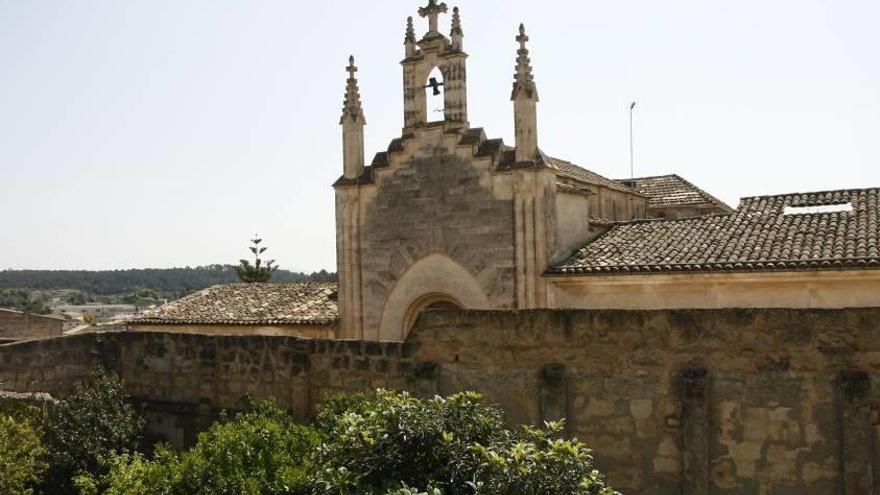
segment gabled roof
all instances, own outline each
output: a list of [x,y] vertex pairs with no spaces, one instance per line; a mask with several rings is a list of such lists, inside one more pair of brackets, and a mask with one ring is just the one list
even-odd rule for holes
[[[548,273],[561,274],[643,273],[693,271],[734,271],[869,268],[880,267],[880,188],[743,198],[734,213],[675,220],[645,220],[615,223],[603,234],[577,251],[567,260],[551,268]],[[825,212],[786,212],[786,207],[807,207],[852,204],[851,211]]]
[[649,197],[649,207],[671,207],[680,206],[713,207],[723,212],[730,212],[734,210],[730,206],[676,174],[659,176],[643,177],[632,179],[619,179],[618,182],[632,186],[638,192]]
[[130,320],[130,324],[182,325],[186,324],[207,325],[333,325],[339,316],[336,298],[337,284],[261,284],[250,284],[235,284],[214,286],[162,306],[140,317]]
[[618,181],[613,180],[587,169],[564,160],[550,157],[548,161],[551,168],[557,171],[557,175],[568,178],[587,183],[606,187],[612,189],[625,192],[632,193],[640,192]]

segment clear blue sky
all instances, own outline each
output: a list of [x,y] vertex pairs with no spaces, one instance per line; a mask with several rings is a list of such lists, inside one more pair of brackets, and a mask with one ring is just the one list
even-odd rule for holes
[[[401,68],[404,19],[427,1],[135,0],[0,0],[0,268],[91,269],[182,266],[235,261],[244,255],[249,237],[258,231],[283,267],[295,269],[335,269],[335,239],[332,183],[342,171],[339,119],[348,54],[355,53],[367,120],[366,139],[368,159],[399,134],[402,123]],[[470,122],[512,144],[512,108],[509,99],[519,22],[526,22],[539,93],[539,143],[544,151],[615,178],[629,175],[627,107],[636,98],[636,174],[649,175],[676,172],[734,205],[740,196],[880,185],[880,3],[876,0],[739,0],[509,1],[461,0],[468,64]],[[427,21],[416,18],[417,34],[423,34]],[[440,24],[448,32],[449,15]]]

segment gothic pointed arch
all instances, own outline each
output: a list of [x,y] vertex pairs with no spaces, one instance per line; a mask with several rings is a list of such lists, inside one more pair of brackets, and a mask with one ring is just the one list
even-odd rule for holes
[[404,341],[420,312],[433,306],[454,307],[469,309],[490,309],[489,300],[477,281],[463,266],[447,256],[437,253],[433,253],[422,258],[412,264],[396,282],[385,301],[379,331],[379,340],[388,341]]

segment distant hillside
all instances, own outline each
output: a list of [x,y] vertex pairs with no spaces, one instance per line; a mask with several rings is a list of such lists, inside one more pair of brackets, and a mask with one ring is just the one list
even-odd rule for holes
[[[0,289],[50,290],[55,289],[73,289],[97,295],[109,295],[128,294],[144,288],[154,289],[170,297],[178,297],[213,285],[239,282],[232,265],[212,265],[203,267],[189,268],[116,270],[108,271],[86,271],[10,270],[0,271]],[[330,282],[336,280],[336,274],[323,271],[309,274],[278,270],[271,281],[277,283],[302,282]]]

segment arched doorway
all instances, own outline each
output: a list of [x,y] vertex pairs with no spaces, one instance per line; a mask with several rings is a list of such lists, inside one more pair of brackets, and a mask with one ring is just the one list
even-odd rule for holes
[[404,341],[421,312],[431,307],[453,307],[469,309],[490,309],[488,298],[478,282],[465,268],[447,256],[437,253],[433,253],[422,258],[411,265],[397,281],[385,299],[379,329],[379,341]]
[[463,309],[462,304],[453,297],[443,293],[429,293],[420,297],[413,302],[408,309],[404,318],[404,334],[407,335],[415,324],[419,316],[422,312],[434,309]]

